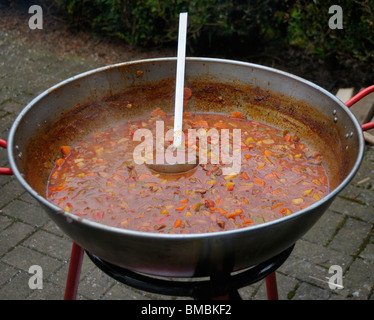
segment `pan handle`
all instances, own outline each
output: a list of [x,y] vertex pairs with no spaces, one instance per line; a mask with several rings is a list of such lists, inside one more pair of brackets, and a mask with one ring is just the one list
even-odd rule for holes
[[[374,85],[371,85],[354,96],[345,103],[346,107],[350,107],[357,102],[367,95],[372,92],[374,92]],[[374,121],[372,122],[371,122],[364,124],[361,125],[362,130],[365,131],[374,128]]]
[[[13,175],[13,173],[11,169],[9,168],[0,167],[0,175]],[[2,139],[0,139],[0,147],[7,148],[7,141],[6,141]]]

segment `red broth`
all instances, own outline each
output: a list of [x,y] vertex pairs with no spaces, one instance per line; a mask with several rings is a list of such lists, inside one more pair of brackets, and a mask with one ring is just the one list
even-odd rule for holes
[[[184,131],[192,128],[217,129],[241,130],[240,156],[241,163],[240,172],[230,175],[221,174],[225,165],[208,163],[198,165],[196,169],[183,174],[173,175],[160,174],[152,171],[144,164],[135,164],[133,158],[133,150],[141,142],[132,140],[135,132],[138,128],[149,129],[155,134],[155,121],[164,121],[165,131],[173,127],[173,116],[165,114],[157,108],[148,119],[126,122],[95,134],[73,146],[61,146],[62,156],[58,159],[49,179],[47,189],[47,198],[53,203],[67,211],[81,217],[115,227],[148,232],[171,233],[196,233],[222,231],[252,226],[283,217],[305,208],[324,197],[329,191],[328,180],[320,155],[312,150],[296,137],[270,126],[247,119],[238,111],[230,115],[199,113],[194,114],[184,113]],[[198,140],[194,145],[198,152],[199,144]],[[229,143],[233,144],[231,134]]]

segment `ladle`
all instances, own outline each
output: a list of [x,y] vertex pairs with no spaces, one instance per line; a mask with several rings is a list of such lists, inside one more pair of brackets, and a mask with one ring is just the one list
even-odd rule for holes
[[[187,31],[188,13],[184,12],[179,15],[178,45],[177,58],[176,81],[175,99],[174,122],[173,148],[177,150],[181,148],[183,131],[182,132],[183,120],[183,109],[184,89],[185,67],[186,43]],[[148,164],[149,168],[160,173],[174,174],[183,173],[191,170],[197,166],[198,163],[197,158],[190,162],[180,163],[169,163],[165,162],[161,164],[156,163]]]

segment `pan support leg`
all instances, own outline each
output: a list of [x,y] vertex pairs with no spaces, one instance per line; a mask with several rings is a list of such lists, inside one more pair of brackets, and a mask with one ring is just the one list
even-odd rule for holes
[[269,275],[265,278],[266,284],[266,288],[268,300],[278,300],[278,291],[277,286],[276,275],[275,271]]
[[84,252],[84,249],[74,242],[73,241],[71,255],[69,265],[68,273],[65,290],[64,300],[75,300],[79,283],[80,274],[81,270]]

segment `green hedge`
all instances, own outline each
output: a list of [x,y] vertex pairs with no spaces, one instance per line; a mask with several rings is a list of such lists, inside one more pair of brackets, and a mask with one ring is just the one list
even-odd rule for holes
[[[303,48],[309,52],[316,54],[322,58],[332,57],[342,62],[348,62],[353,60],[374,64],[374,1],[370,0],[361,1],[351,0],[336,0],[329,3],[328,1],[315,1],[306,3],[297,1],[295,5],[290,8],[288,20],[287,36],[288,44]],[[337,29],[333,30],[328,27],[328,22],[332,14],[327,14],[331,4],[340,5],[343,11],[343,29]]]
[[[233,0],[195,0],[191,1],[177,0],[55,0],[66,19],[73,27],[88,28],[100,34],[123,39],[129,43],[145,47],[173,44],[177,41],[178,18],[179,12],[187,11],[189,15],[188,42],[192,53],[206,52],[211,53],[222,48],[228,52],[252,52],[259,47],[270,46],[281,48],[293,46],[324,58],[334,58],[340,61],[353,60],[369,63],[374,62],[374,0],[336,0],[330,3],[326,1],[268,0]],[[331,16],[328,12],[329,8],[333,4],[342,6],[343,12],[344,30],[333,30],[328,27],[328,21]]]
[[204,44],[215,47],[217,39],[231,37],[244,40],[250,35],[256,39],[261,38],[268,27],[278,19],[275,15],[275,11],[272,7],[274,3],[278,8],[283,1],[267,1],[253,0],[249,1],[215,0],[195,0],[191,1],[181,0],[145,0],[141,1],[135,0],[56,0],[69,23],[76,27],[88,27],[95,31],[124,39],[128,42],[136,45],[145,46],[163,45],[177,41],[178,19],[179,12],[189,12],[189,23],[188,36],[191,44]]

